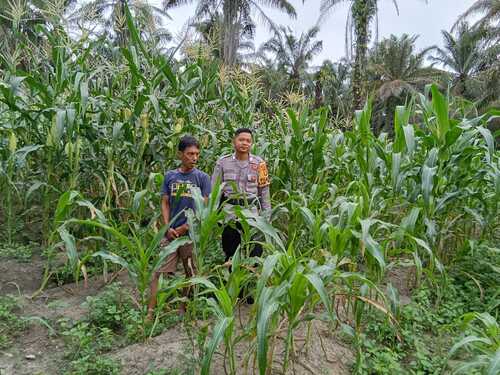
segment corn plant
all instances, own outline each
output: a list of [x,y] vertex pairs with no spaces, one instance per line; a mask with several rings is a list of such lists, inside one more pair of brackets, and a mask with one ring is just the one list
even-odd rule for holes
[[25,167],[28,154],[36,151],[42,147],[41,145],[37,145],[27,146],[17,149],[17,138],[15,133],[11,132],[9,138],[9,143],[8,147],[9,155],[5,163],[0,163],[0,171],[1,185],[5,193],[5,198],[6,216],[7,220],[6,225],[6,230],[7,244],[11,245],[14,241],[15,221],[15,200],[16,196],[20,200],[20,192],[15,182],[16,172]]
[[[167,257],[178,249],[177,248],[190,241],[186,238],[180,238],[175,240],[170,243],[160,251],[158,250],[160,242],[168,228],[164,226],[150,238],[150,234],[136,231],[131,228],[125,233],[115,226],[97,221],[93,220],[85,220],[71,219],[66,223],[82,225],[105,231],[113,240],[118,242],[127,252],[123,256],[107,250],[102,250],[94,253],[92,257],[98,257],[118,265],[127,270],[129,276],[134,283],[139,293],[139,306],[143,313],[143,319],[145,317],[147,302],[147,294],[153,275],[162,265]],[[63,238],[67,238],[66,234]]]
[[95,207],[90,201],[84,199],[78,191],[67,191],[59,197],[57,204],[47,237],[46,255],[47,259],[41,284],[39,289],[34,293],[33,297],[42,292],[54,271],[53,266],[53,262],[58,249],[63,244],[57,240],[62,239],[65,246],[66,256],[71,268],[75,282],[78,282],[80,273],[84,275],[85,285],[87,287],[88,276],[86,270],[85,263],[90,257],[81,258],[77,250],[75,238],[68,232],[65,226],[65,222],[69,219],[78,206],[86,208],[90,211],[90,215],[103,222],[106,220],[102,212]]
[[[161,297],[163,304],[180,287],[192,285],[196,296],[207,298],[214,317],[212,337],[204,348],[202,372],[209,373],[213,355],[223,342],[229,373],[240,371],[234,348],[244,340],[250,341],[242,364],[246,371],[253,358],[260,374],[273,371],[278,339],[284,342],[282,372],[289,371],[296,361],[296,329],[316,319],[328,319],[334,328],[340,326],[353,337],[358,370],[361,366],[363,330],[374,309],[384,312],[397,332],[398,292],[389,286],[386,298],[378,285],[384,280],[386,270],[400,263],[414,266],[416,286],[431,280],[438,287],[468,244],[494,242],[499,240],[500,160],[494,135],[486,127],[499,114],[497,109],[478,116],[468,105],[431,85],[386,116],[394,116],[394,135],[373,133],[371,100],[350,119],[331,119],[325,109],[311,110],[305,103],[289,105],[264,99],[258,77],[249,71],[227,71],[212,60],[188,56],[179,61],[162,54],[144,39],[127,7],[125,15],[130,43],[117,47],[107,39],[71,38],[60,25],[40,25],[36,30],[40,38],[40,49],[18,45],[32,59],[27,70],[10,63],[8,71],[0,71],[0,183],[5,194],[1,196],[8,242],[15,240],[15,216],[23,211],[41,222],[39,236],[50,254],[43,285],[48,281],[55,252],[64,247],[75,281],[88,278],[85,264],[94,256],[125,268],[139,291],[141,306],[152,273],[164,257],[183,241],[162,250],[155,249],[164,229],[158,231],[159,191],[163,172],[175,166],[175,144],[185,132],[198,137],[203,148],[199,168],[209,173],[219,156],[232,152],[230,140],[236,126],[253,126],[255,133],[254,151],[268,161],[274,211],[271,223],[245,207],[234,211],[243,228],[243,240],[229,274],[208,263],[208,255],[217,249],[222,226],[231,218],[219,206],[221,190],[218,184],[206,202],[198,191],[193,191],[196,209],[187,213],[197,261],[198,277],[173,284]],[[478,364],[497,357],[483,338],[487,328],[474,334],[482,340],[462,344],[451,356],[468,351]],[[237,331],[235,320],[240,291],[253,285],[255,301],[242,333]],[[246,259],[250,249],[258,241],[265,249],[263,259]],[[346,318],[335,312],[337,304],[344,304]],[[475,322],[468,329],[479,329]]]
[[216,319],[212,334],[212,337],[206,346],[202,361],[201,374],[206,375],[210,374],[210,367],[214,353],[221,341],[224,341],[225,351],[224,360],[228,359],[229,363],[229,374],[237,374],[235,348],[238,338],[235,333],[236,307],[239,297],[241,291],[250,278],[249,271],[241,266],[239,249],[233,256],[232,271],[226,283],[219,277],[219,282],[220,286],[217,286],[206,278],[199,277],[195,277],[190,280],[190,284],[203,286],[205,290],[200,294],[201,296],[205,293],[212,293],[216,298],[208,298],[208,304]]
[[460,358],[451,365],[453,374],[467,374],[473,371],[479,371],[484,374],[491,375],[500,373],[500,328],[495,318],[487,313],[468,313],[461,318],[460,327],[465,333],[464,337],[459,341],[453,345],[448,354],[448,359],[456,357],[459,352],[465,352],[466,358]]
[[222,193],[221,184],[216,184],[213,188],[207,202],[205,202],[205,198],[201,195],[201,191],[197,188],[192,189],[191,193],[195,204],[195,211],[189,210],[186,215],[188,220],[189,230],[189,236],[193,243],[196,257],[197,270],[200,275],[206,275],[209,271],[206,262],[206,257],[210,250],[213,250],[218,237],[222,231],[220,224],[224,217],[224,213],[219,207]]

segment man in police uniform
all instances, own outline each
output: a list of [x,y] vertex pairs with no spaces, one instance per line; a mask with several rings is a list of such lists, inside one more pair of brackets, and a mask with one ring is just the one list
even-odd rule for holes
[[[253,132],[247,128],[239,128],[235,133],[233,140],[234,153],[220,158],[217,162],[212,177],[212,187],[218,179],[224,183],[222,199],[231,205],[249,206],[256,210],[262,215],[269,217],[271,209],[268,171],[265,161],[260,157],[250,154]],[[222,245],[227,261],[233,256],[241,241],[241,232],[242,228],[240,223],[236,222],[235,227],[230,225],[226,225],[222,234]],[[251,252],[250,256],[260,256],[262,253],[262,245],[256,244]]]

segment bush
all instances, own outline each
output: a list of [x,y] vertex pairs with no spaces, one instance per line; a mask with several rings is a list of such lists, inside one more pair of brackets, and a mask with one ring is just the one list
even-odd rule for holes
[[87,297],[86,304],[88,308],[88,321],[93,325],[99,327],[108,328],[116,332],[124,328],[129,314],[133,307],[128,296],[124,293],[124,289],[120,283],[114,283],[114,284],[107,286],[103,292],[94,297]]
[[[77,359],[105,352],[111,350],[115,342],[115,336],[109,328],[105,328],[95,327],[86,322],[79,322],[73,326],[66,326],[68,328],[61,333],[69,350],[66,356],[71,359]],[[61,325],[65,327],[65,322]]]
[[17,301],[14,297],[10,296],[0,296],[0,347],[7,347],[11,341],[9,337],[15,335],[20,331],[24,330],[27,326],[27,322],[16,314],[16,312],[18,309],[18,305]]
[[29,262],[31,259],[33,251],[33,247],[37,244],[24,245],[15,243],[11,244],[5,243],[0,245],[0,258],[10,258],[15,259],[22,262]]
[[90,355],[81,358],[72,362],[69,370],[64,373],[64,375],[120,375],[121,365],[114,360],[101,356],[94,356]]

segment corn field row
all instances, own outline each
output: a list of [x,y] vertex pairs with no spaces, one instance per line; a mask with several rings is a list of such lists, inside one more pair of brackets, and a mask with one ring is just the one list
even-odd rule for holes
[[[195,58],[183,65],[150,51],[141,40],[130,17],[128,23],[132,44],[123,48],[112,48],[99,40],[72,41],[62,30],[40,29],[51,44],[34,57],[40,65],[39,71],[5,71],[0,73],[0,151],[1,223],[4,243],[38,242],[48,257],[42,289],[50,282],[56,257],[63,254],[76,282],[93,276],[87,264],[100,262],[106,274],[125,268],[139,293],[139,305],[145,314],[146,295],[153,272],[172,249],[156,250],[163,234],[159,212],[159,193],[164,171],[176,167],[175,148],[181,135],[191,134],[202,140],[200,169],[210,174],[219,155],[231,153],[231,136],[236,127],[249,126],[256,130],[254,153],[268,160],[273,206],[270,223],[245,210],[238,212],[247,240],[234,260],[231,274],[210,259],[217,251],[224,211],[219,211],[220,187],[215,187],[206,206],[197,196],[198,212],[190,214],[191,239],[196,248],[199,276],[170,286],[177,290],[188,284],[195,286],[196,298],[207,298],[211,316],[211,331],[200,366],[201,374],[209,374],[214,352],[223,347],[228,374],[241,373],[233,348],[244,338],[249,349],[242,365],[246,372],[254,366],[260,374],[269,373],[278,334],[285,331],[283,373],[294,367],[296,344],[293,331],[319,318],[351,335],[356,351],[356,366],[362,366],[362,354],[357,343],[366,321],[376,310],[388,317],[397,332],[397,292],[382,286],[388,270],[403,264],[414,269],[414,284],[430,283],[439,289],[447,280],[447,267],[466,251],[493,251],[500,241],[500,154],[487,124],[500,113],[494,110],[478,117],[433,84],[394,112],[394,136],[372,133],[370,101],[349,120],[333,120],[325,109],[311,110],[299,100],[285,104],[263,100],[257,78],[243,71],[228,71],[213,62]],[[237,330],[237,305],[241,289],[254,287],[256,302],[244,331]],[[500,353],[498,335],[489,330],[491,345],[483,343],[479,367],[498,374]],[[255,269],[246,258],[250,239],[257,232],[265,246],[265,255]],[[489,318],[498,314],[499,303],[492,302]],[[499,329],[494,318],[486,323]]]

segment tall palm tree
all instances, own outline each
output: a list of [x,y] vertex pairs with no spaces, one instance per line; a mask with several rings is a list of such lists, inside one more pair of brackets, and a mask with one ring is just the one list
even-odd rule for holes
[[167,9],[183,5],[197,1],[197,6],[195,14],[195,20],[198,21],[210,16],[216,11],[222,11],[222,29],[220,42],[223,62],[229,66],[234,65],[237,60],[237,52],[241,41],[242,29],[247,25],[254,24],[252,17],[253,11],[266,24],[271,28],[275,28],[274,24],[262,7],[265,6],[272,7],[280,10],[292,17],[296,17],[295,9],[288,0],[163,0],[164,7]]
[[374,46],[370,54],[368,67],[369,77],[373,84],[372,87],[377,91],[377,95],[380,99],[385,101],[390,97],[398,97],[403,93],[408,93],[415,92],[418,88],[422,88],[426,84],[436,75],[436,70],[424,67],[424,63],[427,56],[435,47],[429,47],[419,52],[415,51],[415,43],[419,36],[410,36],[406,33],[399,37],[392,35]]
[[412,93],[424,88],[425,84],[429,83],[438,76],[437,71],[432,68],[424,67],[424,63],[427,56],[435,47],[430,47],[418,52],[415,49],[415,42],[419,36],[411,36],[404,34],[400,37],[393,35],[376,44],[371,51],[369,58],[368,71],[368,79],[372,89],[376,94],[376,107],[380,108],[380,113],[384,115],[385,120],[376,122],[375,130],[379,131],[383,125],[390,133],[392,130],[393,114],[397,105],[403,104]]
[[[194,22],[192,25],[195,29],[200,37],[202,43],[209,46],[211,51],[212,56],[218,59],[222,59],[221,43],[224,23],[223,16],[219,11],[215,11],[208,17],[198,22]],[[255,50],[253,40],[255,34],[256,26],[250,18],[241,25],[239,38],[239,44],[236,51],[235,62],[239,63],[243,63],[245,59],[248,55],[253,55]]]
[[[367,59],[368,45],[370,38],[370,24],[377,19],[377,10],[378,0],[322,0],[321,5],[321,13],[324,17],[336,6],[341,3],[349,2],[349,13],[346,24],[346,52],[352,49],[353,45],[355,49],[352,83],[353,87],[353,105],[356,110],[362,107],[364,99],[365,68],[367,64]],[[398,11],[397,1],[393,0],[396,10]],[[351,53],[346,55],[351,59]],[[354,33],[354,39],[351,37]]]
[[322,41],[315,40],[320,29],[316,26],[303,33],[297,38],[293,33],[290,27],[280,26],[276,31],[273,37],[263,44],[259,50],[259,55],[270,53],[275,56],[278,68],[284,70],[289,77],[292,87],[298,88],[302,76],[306,71],[310,62],[317,54],[321,52],[323,46]]
[[21,65],[24,70],[28,69],[33,51],[36,44],[40,42],[40,36],[35,30],[35,26],[51,23],[54,29],[61,26],[61,17],[65,10],[72,6],[77,0],[67,0],[61,1],[51,0],[26,0],[22,1],[14,0],[2,0],[0,3],[0,66],[4,66],[12,69],[19,64]]
[[315,97],[315,106],[324,105],[330,107],[332,117],[343,116],[347,116],[350,112],[351,95],[350,82],[351,74],[350,65],[345,59],[333,64],[330,60],[325,60],[315,75],[314,93]]
[[441,64],[450,70],[453,76],[452,85],[455,94],[472,99],[471,90],[473,81],[477,79],[477,74],[483,69],[488,53],[485,47],[484,36],[484,30],[480,29],[472,29],[467,22],[462,22],[456,29],[455,35],[449,32],[443,30],[444,48],[435,48],[435,53],[431,58],[433,61]]
[[474,26],[477,27],[493,27],[496,31],[498,33],[500,29],[500,0],[476,0],[473,5],[466,10],[458,19],[454,27],[455,28],[462,22],[472,17],[480,15],[481,17]]
[[[485,109],[491,106],[498,106],[500,99],[500,5],[500,0],[476,0],[458,19],[451,31],[460,33],[460,29],[465,21],[470,19],[475,16],[480,16],[479,20],[472,25],[474,35],[465,37],[464,39],[473,39],[475,45],[480,45],[476,54],[480,54],[482,58],[473,60],[469,65],[475,65],[473,68],[478,71],[476,79],[471,82],[469,90],[472,96],[476,99],[476,103],[480,109]],[[466,79],[462,73],[462,80]]]
[[163,19],[170,18],[165,9],[157,6],[152,1],[144,0],[91,0],[74,9],[67,14],[67,18],[72,26],[90,33],[100,35],[105,35],[111,32],[117,44],[124,47],[128,42],[129,38],[125,12],[125,6],[128,6],[135,18],[141,25],[140,31],[146,39],[152,39],[159,43],[171,40],[171,34],[163,26]]

